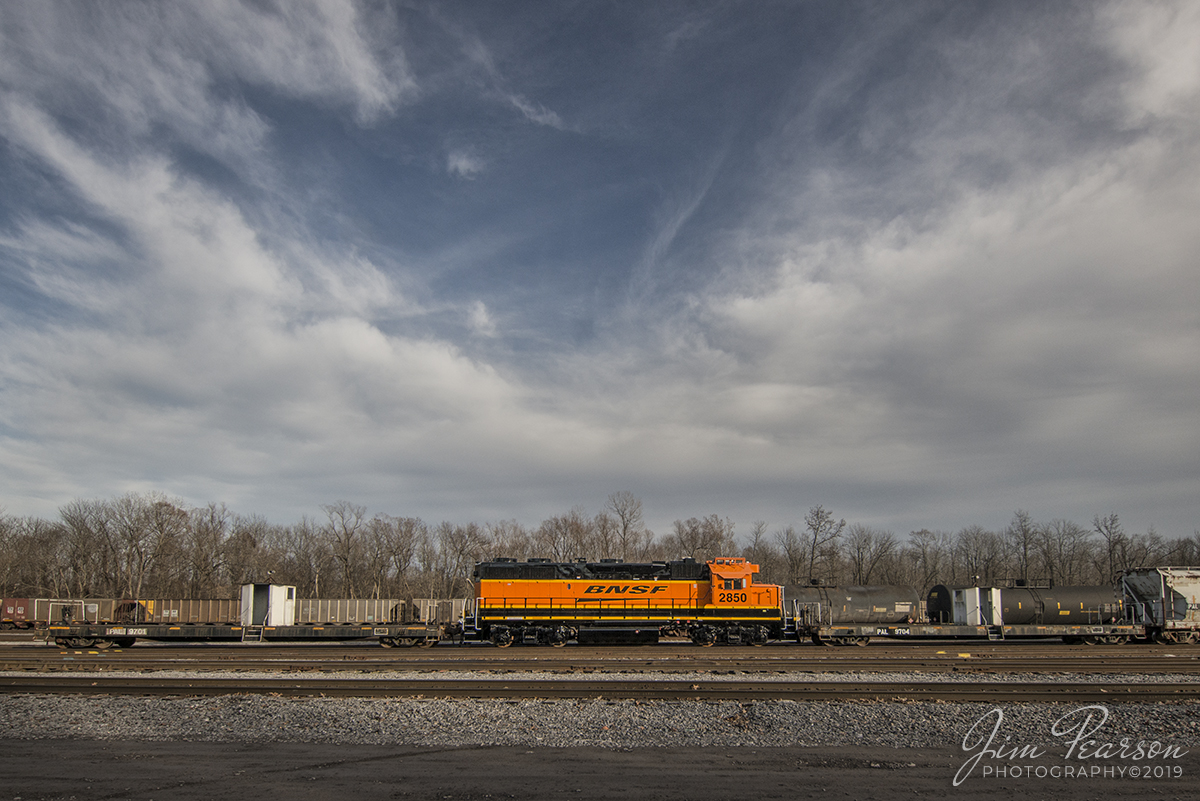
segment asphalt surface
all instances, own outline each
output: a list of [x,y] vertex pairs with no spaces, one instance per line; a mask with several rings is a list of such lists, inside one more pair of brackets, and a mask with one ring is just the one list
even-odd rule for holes
[[[697,801],[723,799],[891,799],[895,798],[1054,799],[1058,801],[1135,798],[1194,799],[1200,760],[1193,754],[1168,762],[1109,762],[1108,766],[1161,765],[1182,771],[1182,777],[1148,779],[1099,775],[1047,778],[983,775],[979,767],[957,787],[952,786],[965,755],[953,749],[810,748],[742,749],[663,748],[616,751],[595,748],[529,749],[505,747],[426,748],[297,744],[150,743],[121,741],[1,740],[0,798],[14,801],[108,799],[191,801],[346,799],[369,801],[376,799],[682,799]],[[1087,770],[1086,763],[1046,758],[1025,761],[1037,768]]]

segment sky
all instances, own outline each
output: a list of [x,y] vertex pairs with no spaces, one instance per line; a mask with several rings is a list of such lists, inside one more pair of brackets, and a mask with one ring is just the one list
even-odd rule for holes
[[1018,508],[1043,521],[1118,513],[1128,529],[1187,537],[1200,527],[1200,3],[1183,2],[562,2],[43,2],[0,5],[0,505],[7,514],[52,517],[69,501],[151,491],[290,524],[342,499],[379,513],[461,523],[514,519],[529,526],[578,506],[593,514],[618,490],[641,497],[649,527],[664,534],[674,520],[720,514],[745,535],[754,521],[799,526],[810,507],[891,531],[1005,526]]

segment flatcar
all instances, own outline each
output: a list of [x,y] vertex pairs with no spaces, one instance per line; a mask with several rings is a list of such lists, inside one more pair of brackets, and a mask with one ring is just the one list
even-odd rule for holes
[[406,618],[404,601],[393,599],[296,599],[295,587],[284,585],[249,584],[242,586],[240,598],[211,600],[5,599],[4,606],[14,627],[32,628],[61,646],[79,648],[131,647],[138,639],[171,642],[328,642],[374,640],[387,647],[399,645],[433,646],[443,635],[442,621]]
[[477,580],[474,614],[464,620],[464,639],[488,641],[502,648],[517,643],[562,646],[572,639],[582,644],[658,642],[660,635],[681,635],[704,647],[719,643],[760,645],[782,636],[784,627],[780,586],[755,582],[759,567],[743,558],[729,557],[698,562],[693,559],[645,563],[629,563],[617,560],[561,562],[536,559],[521,562],[506,558],[477,564],[474,575]]

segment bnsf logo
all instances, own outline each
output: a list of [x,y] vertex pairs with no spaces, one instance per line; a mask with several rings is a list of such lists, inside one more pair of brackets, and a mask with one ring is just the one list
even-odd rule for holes
[[585,589],[584,594],[652,594],[667,590],[666,586],[627,585],[623,586],[617,585],[590,585]]

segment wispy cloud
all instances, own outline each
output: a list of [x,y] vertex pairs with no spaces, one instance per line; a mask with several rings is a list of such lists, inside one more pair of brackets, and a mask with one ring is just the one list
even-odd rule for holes
[[509,103],[523,114],[526,119],[536,124],[546,126],[560,130],[564,130],[565,126],[559,115],[555,112],[546,108],[542,105],[532,103],[522,96],[514,94],[509,94],[505,96]]
[[449,153],[447,157],[447,171],[451,174],[461,178],[471,179],[484,170],[486,166],[482,159],[470,151],[456,150]]
[[1092,11],[986,5],[889,9],[864,18],[784,4],[722,17],[717,5],[680,17],[658,10],[514,19],[489,6],[221,2],[193,5],[19,4],[0,17],[0,282],[0,475],[9,510],[44,513],[68,499],[152,486],[197,502],[216,499],[287,519],[337,497],[428,518],[541,517],[632,486],[660,519],[711,513],[786,522],[813,503],[894,528],[1004,521],[1020,506],[1044,517],[1085,517],[1117,507],[1124,518],[1193,528],[1200,431],[1195,403],[1200,189],[1200,13],[1175,4],[1114,4]]

